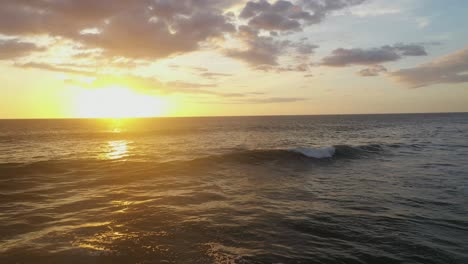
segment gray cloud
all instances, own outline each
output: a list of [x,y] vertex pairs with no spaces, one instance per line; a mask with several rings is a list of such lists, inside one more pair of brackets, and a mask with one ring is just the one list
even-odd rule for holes
[[240,14],[240,17],[248,20],[249,26],[257,29],[261,29],[269,31],[300,31],[307,25],[320,23],[330,12],[355,5],[361,4],[365,0],[330,0],[326,1],[318,0],[306,0],[296,1],[278,0],[272,3],[265,0],[260,0],[258,1],[248,1],[245,5]]
[[394,61],[401,59],[404,56],[422,56],[427,55],[424,47],[419,45],[413,44],[408,45],[404,44],[398,44],[391,46],[383,46],[378,48],[364,49],[359,48],[351,49],[345,49],[341,48],[333,51],[332,54],[322,59],[322,65],[337,67],[342,67],[352,65],[371,65]]
[[234,31],[235,29],[233,25],[227,22],[225,17],[219,14],[201,11],[188,18],[175,18],[169,22],[162,20],[151,20],[151,15],[143,16],[131,13],[111,18],[109,23],[101,25],[101,34],[89,34],[80,36],[78,40],[89,45],[102,48],[108,55],[136,58],[161,58],[180,53],[190,52],[199,49],[201,43],[212,38],[222,38],[225,33]]
[[396,50],[386,47],[376,48],[366,50],[357,48],[355,49],[344,49],[342,48],[334,50],[331,55],[330,55],[322,59],[322,65],[340,67],[356,64],[361,65],[368,65],[381,63],[391,61],[395,61],[401,58],[399,54],[394,51]]
[[[303,40],[296,42],[281,40],[282,36],[287,33],[301,31],[308,25],[319,23],[332,11],[337,10],[362,3],[365,0],[335,0],[329,1],[309,0],[295,1],[279,0],[271,2],[264,0],[246,2],[239,16],[241,19],[246,20],[247,25],[240,26],[236,37],[244,43],[246,47],[245,49],[232,49],[225,51],[226,55],[246,62],[255,69],[266,70],[270,70],[278,66],[278,60],[279,56],[294,55],[304,63],[318,46],[313,44],[307,43]],[[292,67],[279,67],[277,71],[291,71]],[[262,34],[265,30],[270,33],[268,35]],[[303,71],[299,66],[298,70]]]
[[384,66],[380,65],[372,65],[371,67],[364,69],[358,72],[359,75],[365,77],[369,77],[378,76],[380,73],[387,72],[387,70]]
[[[281,71],[287,68],[291,71],[292,67],[282,67],[278,65],[278,59],[280,56],[293,55],[297,55],[297,57],[301,62],[298,64],[303,64],[315,50],[319,46],[308,43],[303,40],[297,42],[293,42],[288,40],[281,40],[274,37],[260,35],[258,30],[248,26],[240,26],[236,37],[245,44],[246,48],[244,49],[231,49],[224,51],[227,56],[242,60],[249,64],[253,68],[261,70],[277,70]],[[303,67],[295,67],[301,72]]]
[[313,11],[313,16],[309,19],[311,23],[319,23],[331,12],[361,4],[368,0],[325,0],[327,1],[319,0],[299,0],[300,4],[305,7],[305,9]]
[[[104,0],[35,0],[0,1],[0,34],[20,37],[42,35],[68,41],[75,44],[83,52],[90,50],[97,51],[103,57],[150,61],[199,50],[209,46],[219,45],[227,35],[244,43],[244,49],[236,49],[222,50],[227,56],[244,61],[254,68],[267,65],[277,66],[280,56],[296,55],[306,60],[318,46],[302,41],[295,43],[281,39],[288,32],[301,31],[308,25],[319,23],[331,12],[359,4],[365,0],[297,0],[257,1],[225,0],[140,0],[126,1]],[[232,12],[226,13],[226,8],[245,3],[239,16],[240,20],[246,24],[238,29],[233,25],[237,19]],[[222,73],[206,73],[204,78],[212,78],[228,76]]]
[[468,47],[464,48],[464,49],[434,60],[429,63],[420,65],[414,68],[402,69],[398,71],[390,73],[390,76],[394,79],[407,85],[414,88],[427,86],[435,84],[448,83],[463,83],[468,82]]
[[[134,58],[156,59],[200,49],[200,44],[214,38],[223,38],[224,34],[235,31],[234,26],[229,22],[230,18],[223,15],[222,9],[231,6],[235,1],[224,0],[220,1],[210,0],[180,0],[176,1],[164,0],[143,0],[125,1],[103,0],[98,1],[86,0],[39,0],[34,1],[20,0],[16,1],[0,1],[0,34],[21,36],[34,34],[65,38],[82,44],[89,48],[101,48],[106,55]],[[94,29],[90,31],[82,31],[86,29]]]
[[426,50],[425,49],[422,45],[414,44],[404,44],[400,43],[394,45],[393,48],[401,52],[402,55],[407,56],[426,56],[427,54]]
[[314,44],[307,43],[303,41],[301,42],[299,42],[291,44],[291,46],[295,48],[298,54],[303,55],[310,55],[314,53],[315,51],[315,49],[319,48],[319,46]]
[[290,42],[288,41],[275,40],[274,38],[270,37],[263,36],[259,36],[257,31],[250,28],[246,26],[239,27],[238,38],[246,44],[247,48],[243,50],[235,50],[233,49],[225,51],[225,55],[242,60],[248,63],[254,67],[261,65],[277,65],[277,59],[279,55],[284,53]]
[[11,39],[9,40],[0,40],[0,60],[4,60],[13,59],[13,58],[26,56],[33,52],[42,51],[46,50],[42,47],[37,46],[36,44],[27,42],[23,42],[17,39]]
[[257,28],[271,31],[276,30],[281,31],[296,30],[296,31],[301,29],[301,24],[296,20],[285,17],[277,13],[261,13],[250,20],[249,25],[250,26]]
[[[319,23],[332,11],[359,4],[364,0],[305,0],[293,1],[285,0],[269,1],[263,0],[246,2],[238,18],[247,25],[237,28],[233,25],[236,20],[235,14],[224,12],[228,8],[245,2],[240,0],[140,0],[126,1],[104,0],[35,0],[0,1],[0,34],[11,36],[47,36],[71,42],[83,52],[90,51],[98,52],[103,57],[150,61],[199,50],[210,45],[219,45],[227,35],[244,43],[245,49],[236,49],[222,50],[227,56],[245,61],[254,68],[263,65],[278,65],[278,57],[294,54],[301,56],[305,59],[318,47],[303,41],[295,43],[281,39],[284,34],[291,31],[301,31],[308,25]],[[220,73],[206,73],[205,78],[213,78],[227,76]],[[264,31],[271,32],[268,36]]]

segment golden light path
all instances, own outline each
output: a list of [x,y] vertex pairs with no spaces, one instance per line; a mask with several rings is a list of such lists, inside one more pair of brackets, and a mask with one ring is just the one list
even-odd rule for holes
[[80,88],[74,99],[76,111],[76,116],[84,118],[121,118],[144,117],[156,117],[165,115],[168,107],[168,102],[160,97],[136,92],[129,88],[121,86],[112,86],[108,87],[90,89]]
[[107,144],[108,151],[105,155],[104,159],[112,160],[124,158],[124,157],[128,156],[128,144],[129,142],[125,140],[116,140],[114,141],[109,141]]

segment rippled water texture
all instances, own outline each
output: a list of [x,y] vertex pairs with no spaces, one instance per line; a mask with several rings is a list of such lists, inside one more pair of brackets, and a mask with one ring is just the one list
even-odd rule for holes
[[193,118],[113,120],[0,120],[0,263],[468,263],[468,114],[413,115]]

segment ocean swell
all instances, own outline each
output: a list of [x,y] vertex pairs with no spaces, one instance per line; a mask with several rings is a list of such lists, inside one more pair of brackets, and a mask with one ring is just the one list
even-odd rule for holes
[[[331,146],[316,148],[308,148],[304,147],[289,149],[288,151],[301,154],[302,155],[309,158],[320,159],[341,158],[339,157],[353,158],[357,158],[367,156],[370,154],[376,154],[384,151],[384,145],[376,144],[371,144],[367,145],[356,146],[344,145],[339,145]],[[388,145],[390,148],[396,145]]]
[[251,163],[275,161],[284,161],[288,162],[295,161],[303,162],[320,161],[343,159],[353,159],[366,158],[372,155],[377,155],[383,152],[387,146],[376,144],[370,145],[355,146],[345,145],[339,145],[313,148],[315,147],[306,147],[288,148],[270,149],[236,150],[231,152],[220,154],[215,154],[191,160],[195,162],[214,162],[218,163],[223,162],[230,162]]
[[313,148],[308,148],[302,147],[301,148],[297,148],[291,149],[289,151],[302,154],[303,155],[307,157],[320,159],[325,158],[331,158],[335,155],[336,151],[336,148],[334,147]]
[[[203,156],[186,157],[182,160],[175,156],[171,161],[153,160],[148,156],[148,162],[154,166],[187,166],[194,163],[201,164],[211,164],[228,163],[232,162],[239,163],[250,163],[252,164],[266,162],[302,162],[325,161],[344,159],[355,159],[368,158],[374,155],[378,155],[383,153],[389,149],[402,147],[402,145],[388,145],[373,144],[357,146],[345,145],[340,145],[321,147],[308,147],[265,149],[239,149],[218,153],[214,153]],[[121,162],[109,160],[107,161],[90,159],[65,159],[61,160],[53,160],[25,163],[0,163],[0,173],[6,174],[21,171],[24,173],[31,173],[39,171],[51,173],[60,172],[74,168],[80,168],[78,169],[100,167],[103,169],[111,168]],[[140,167],[141,162],[145,160],[145,156],[135,161],[130,158],[124,160],[126,165],[133,164]]]

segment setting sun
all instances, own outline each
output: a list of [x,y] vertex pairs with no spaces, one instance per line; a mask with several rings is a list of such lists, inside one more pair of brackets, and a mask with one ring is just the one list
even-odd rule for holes
[[164,115],[167,108],[167,102],[160,97],[144,94],[137,93],[129,88],[118,86],[111,86],[111,87],[92,89],[87,89],[79,88],[80,90],[75,98],[77,116],[88,118],[118,118],[141,117],[151,117]]

